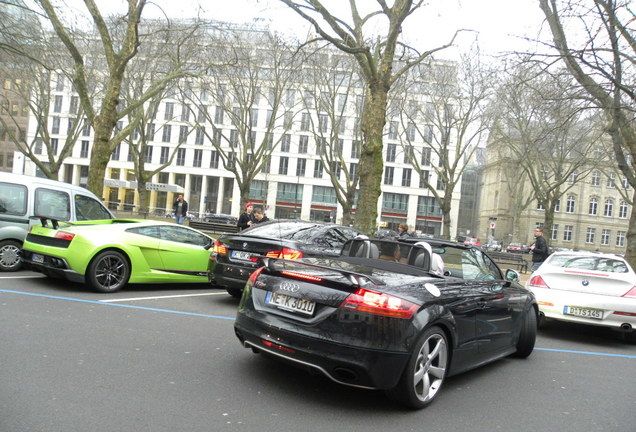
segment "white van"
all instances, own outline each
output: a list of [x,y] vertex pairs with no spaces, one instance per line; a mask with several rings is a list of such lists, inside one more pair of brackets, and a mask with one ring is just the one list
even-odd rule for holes
[[61,221],[74,221],[104,219],[114,219],[113,215],[93,193],[82,187],[58,181],[24,175],[0,172],[0,271],[15,271],[21,268],[20,251],[30,225],[41,223],[35,216],[40,215],[54,216]]

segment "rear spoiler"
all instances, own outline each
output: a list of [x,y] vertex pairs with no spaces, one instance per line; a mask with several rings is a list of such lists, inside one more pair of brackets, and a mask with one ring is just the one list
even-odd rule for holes
[[50,221],[51,223],[52,228],[57,230],[59,227],[59,220],[51,217],[49,216],[40,216],[36,215],[29,218],[32,219],[39,219],[43,227],[48,227],[48,222],[46,221]]

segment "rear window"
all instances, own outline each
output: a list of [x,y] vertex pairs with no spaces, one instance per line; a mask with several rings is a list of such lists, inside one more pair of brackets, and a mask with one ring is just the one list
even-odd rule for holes
[[608,257],[596,256],[566,255],[552,255],[549,261],[550,265],[566,268],[570,268],[588,270],[593,270],[609,272],[624,273],[628,272],[628,268],[625,262],[621,260]]
[[28,192],[26,186],[10,183],[0,182],[0,214],[25,215],[27,211],[27,200]]
[[323,226],[309,223],[287,222],[280,222],[282,223],[277,223],[255,226],[243,232],[244,234],[265,237],[286,239],[303,240],[309,239]]

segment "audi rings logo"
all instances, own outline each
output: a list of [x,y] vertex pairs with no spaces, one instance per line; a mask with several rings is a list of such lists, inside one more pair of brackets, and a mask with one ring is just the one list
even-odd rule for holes
[[297,284],[289,282],[284,282],[279,286],[280,290],[286,291],[294,293],[298,292],[300,290],[300,286]]

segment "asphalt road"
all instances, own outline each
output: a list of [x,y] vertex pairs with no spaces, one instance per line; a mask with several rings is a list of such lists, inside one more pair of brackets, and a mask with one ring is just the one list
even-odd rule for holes
[[393,404],[382,393],[345,387],[252,353],[240,345],[234,335],[232,325],[238,301],[221,291],[205,286],[137,286],[109,295],[88,292],[83,286],[45,279],[27,271],[0,275],[0,432],[203,431],[424,431],[428,432],[493,431],[585,431],[636,432],[636,346],[627,344],[615,332],[582,326],[553,325],[540,332],[535,352],[526,360],[508,358],[447,380],[436,402],[423,411],[409,411]]

